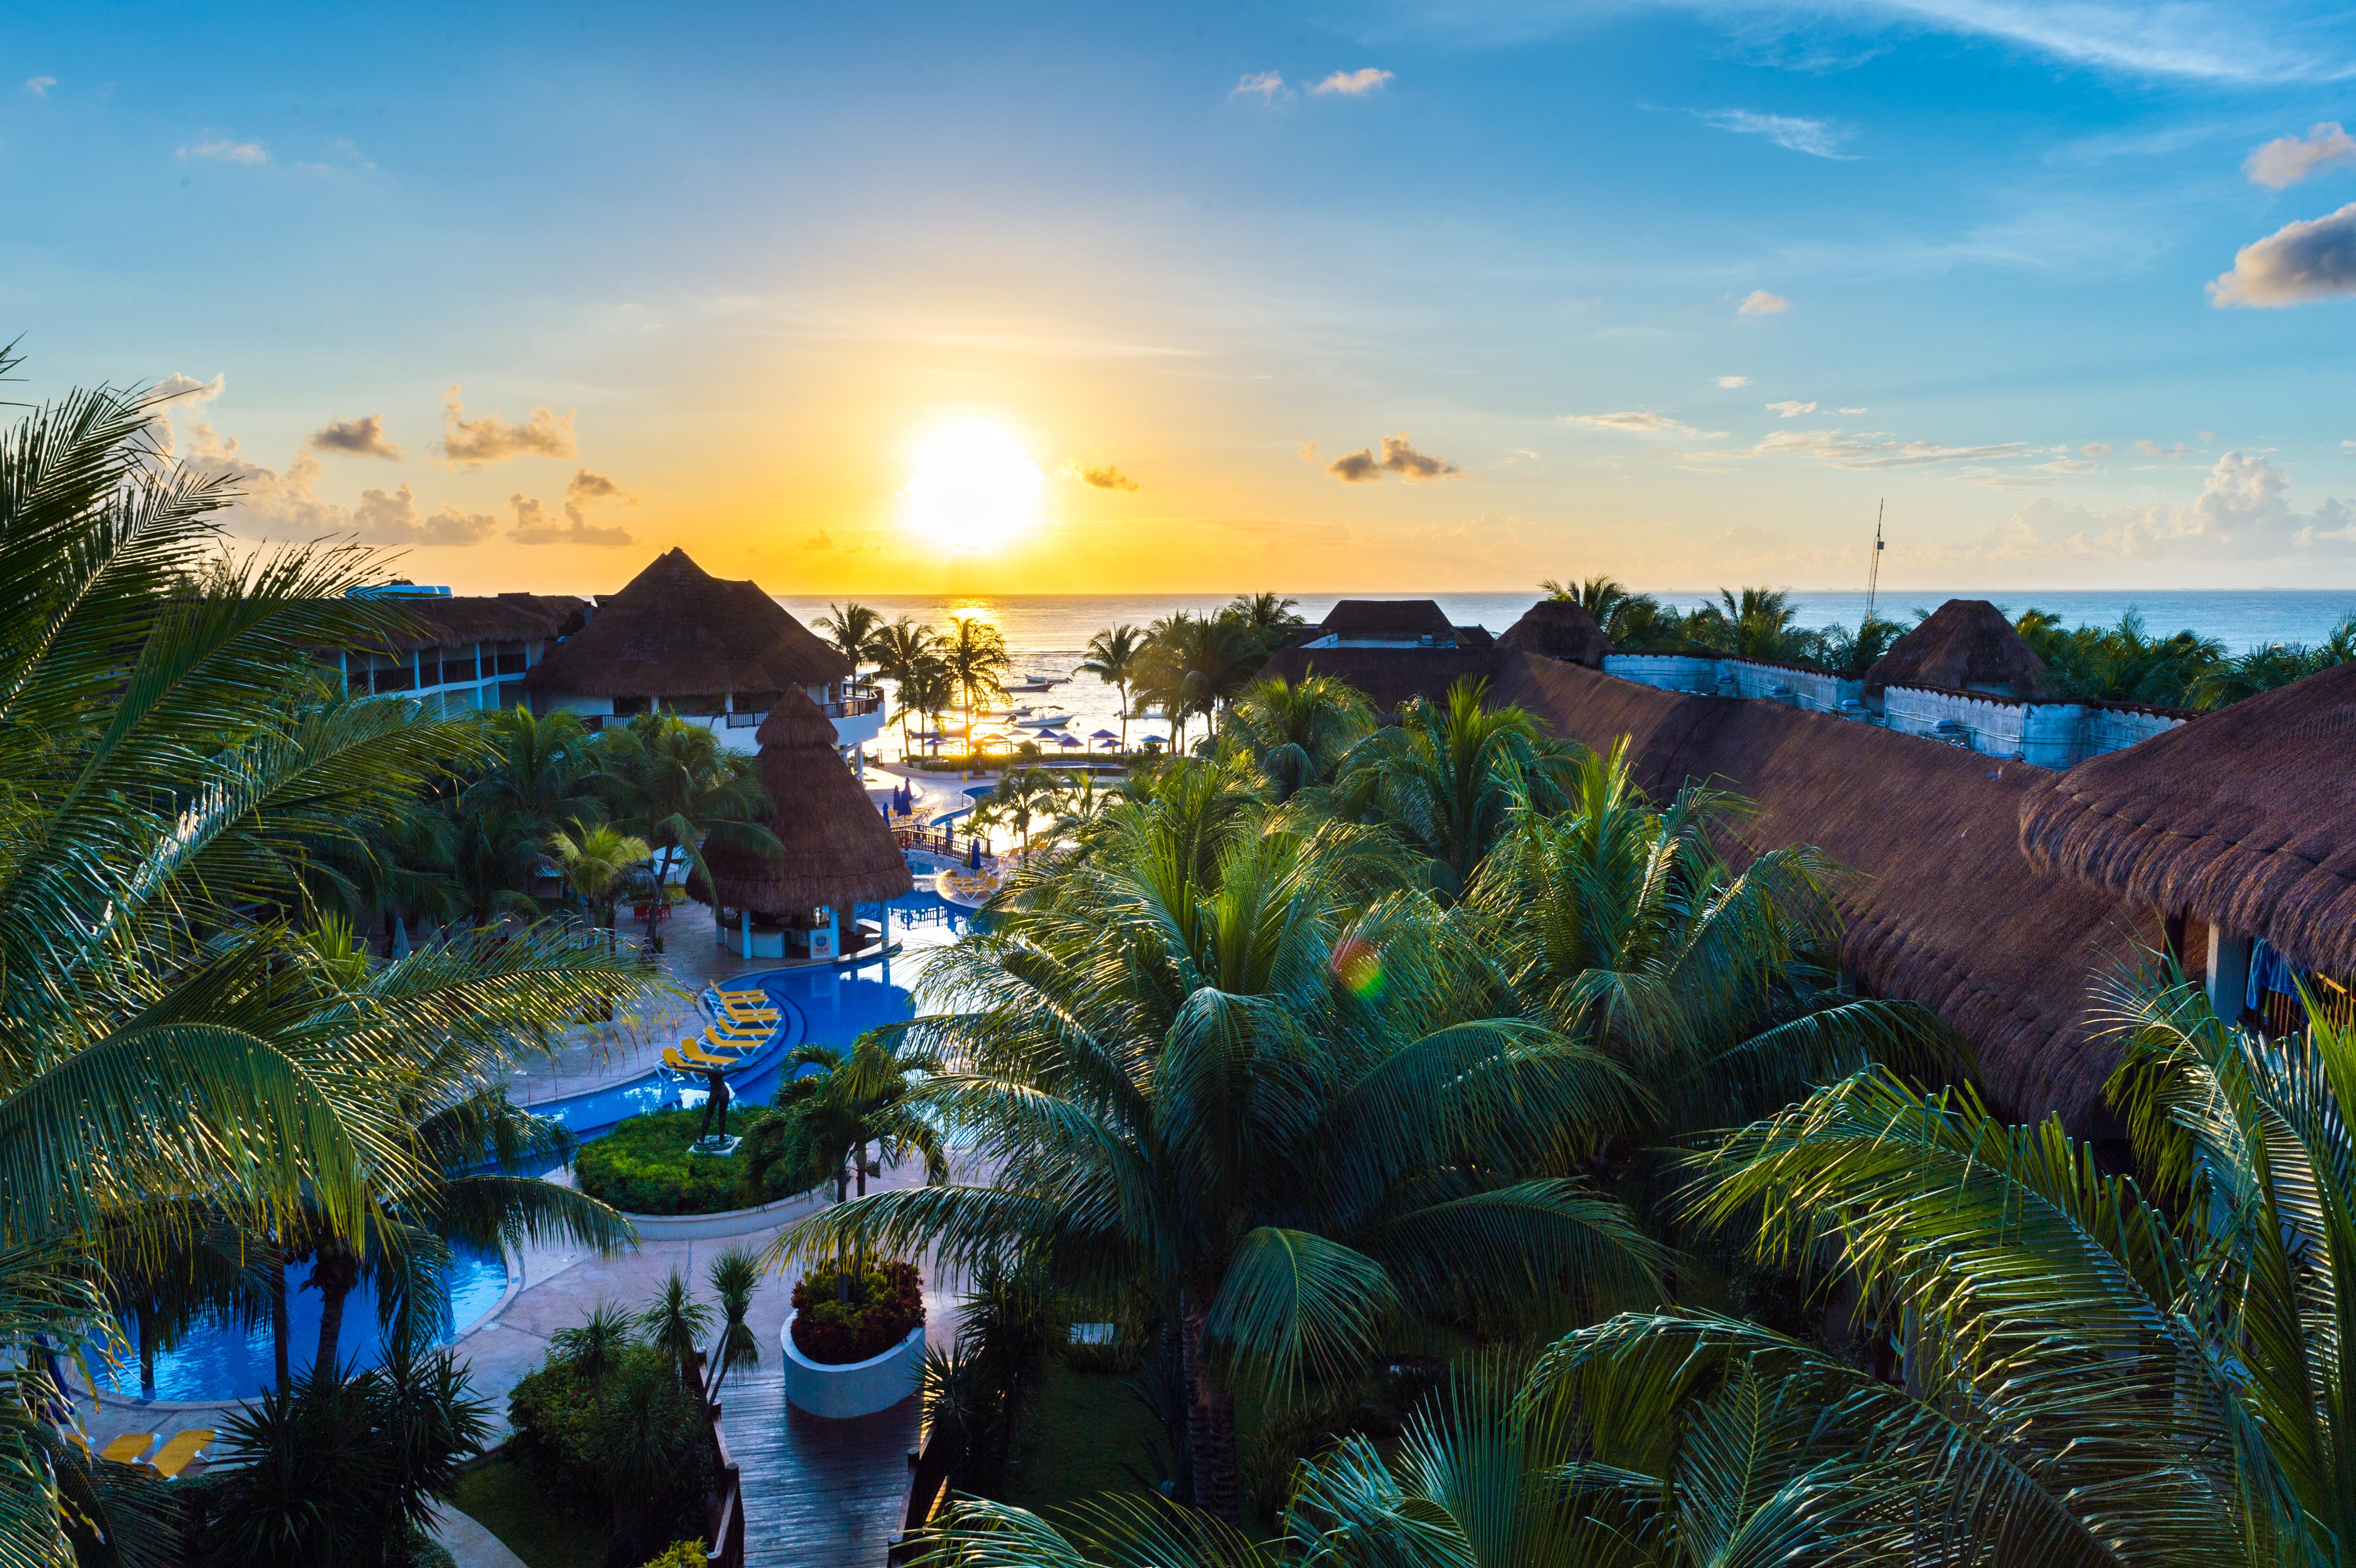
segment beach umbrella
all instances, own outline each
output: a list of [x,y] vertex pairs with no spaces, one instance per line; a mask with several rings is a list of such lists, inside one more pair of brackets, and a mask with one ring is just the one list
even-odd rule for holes
[[978,870],[980,867],[980,859],[981,851],[980,839],[969,837],[969,869]]

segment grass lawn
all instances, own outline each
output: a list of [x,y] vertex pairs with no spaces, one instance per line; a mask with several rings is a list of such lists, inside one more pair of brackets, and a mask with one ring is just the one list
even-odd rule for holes
[[1149,1410],[1123,1386],[1124,1375],[1075,1372],[1059,1359],[1051,1358],[1030,1414],[1028,1440],[1023,1444],[1006,1500],[1037,1513],[1109,1490],[1150,1491],[1157,1477],[1156,1456],[1162,1445],[1161,1429]]
[[543,1485],[517,1464],[495,1458],[467,1472],[459,1482],[455,1505],[495,1535],[530,1568],[602,1568],[608,1535],[605,1525],[558,1508]]

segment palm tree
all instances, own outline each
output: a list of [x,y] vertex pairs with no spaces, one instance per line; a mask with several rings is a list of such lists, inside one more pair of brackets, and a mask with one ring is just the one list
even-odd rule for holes
[[601,738],[600,768],[615,801],[616,827],[644,840],[659,852],[653,878],[659,895],[683,862],[709,877],[702,852],[707,845],[773,858],[783,850],[774,833],[759,820],[773,809],[752,758],[726,752],[713,730],[669,714],[650,713],[634,716],[623,731],[607,731]]
[[562,822],[594,816],[602,805],[591,788],[593,740],[576,714],[562,709],[538,717],[520,705],[487,719],[489,764],[465,791],[466,805],[498,806],[512,811],[542,837]]
[[[801,1045],[788,1057],[788,1076],[774,1101],[783,1115],[758,1125],[748,1136],[747,1159],[771,1190],[803,1192],[830,1179],[836,1183],[836,1201],[843,1202],[855,1178],[858,1193],[864,1197],[868,1175],[913,1157],[923,1160],[928,1183],[937,1184],[948,1178],[947,1146],[937,1127],[915,1109],[920,1083],[941,1069],[938,1059],[890,1027],[863,1033],[849,1051],[821,1045]],[[878,1157],[871,1166],[871,1145]]]
[[920,709],[912,688],[936,676],[941,667],[938,651],[940,638],[929,625],[918,625],[905,614],[893,624],[876,627],[870,637],[870,651],[882,677],[893,680],[899,699],[904,756],[909,755],[909,739],[906,725],[908,712]]
[[938,652],[954,690],[963,706],[969,754],[972,752],[972,714],[976,702],[993,700],[1004,695],[1002,680],[1012,661],[1001,631],[976,614],[957,618],[953,631],[943,639]]
[[669,1354],[682,1384],[692,1384],[694,1360],[701,1338],[712,1328],[712,1310],[709,1304],[695,1300],[679,1268],[674,1265],[654,1300],[638,1316],[637,1324],[647,1341]]
[[1428,900],[1398,887],[1368,906],[1367,885],[1392,863],[1345,824],[1304,833],[1258,809],[1205,808],[1231,797],[1219,764],[1182,761],[1098,822],[1090,851],[1019,880],[1001,918],[937,958],[925,991],[951,1009],[900,1028],[937,1047],[950,1070],[910,1092],[916,1113],[971,1134],[998,1179],[877,1194],[824,1211],[779,1237],[772,1259],[869,1246],[901,1254],[926,1245],[958,1265],[1041,1256],[1082,1299],[1142,1289],[1181,1344],[1194,1500],[1226,1519],[1235,1515],[1234,1399],[1239,1387],[1278,1401],[1358,1366],[1396,1317],[1462,1315],[1492,1323],[1655,1290],[1658,1255],[1618,1206],[1573,1178],[1527,1175],[1627,1115],[1625,1079],[1610,1062],[1528,1019],[1488,1008],[1480,956]]
[[1600,627],[1609,631],[1612,623],[1633,597],[1617,580],[1603,574],[1597,574],[1581,581],[1565,583],[1548,578],[1539,585],[1550,600],[1577,603]]
[[1248,595],[1239,595],[1217,613],[1240,627],[1263,654],[1273,652],[1291,631],[1307,624],[1296,611],[1297,601],[1269,591]]
[[1376,728],[1372,708],[1362,693],[1333,677],[1312,675],[1295,685],[1280,677],[1264,680],[1248,689],[1232,706],[1224,739],[1251,758],[1282,803],[1303,790],[1329,783],[1342,756]]
[[646,841],[604,825],[590,827],[575,822],[573,834],[560,829],[550,837],[548,847],[562,879],[589,911],[593,925],[612,929],[624,880],[631,869],[650,859],[652,852]]
[[1020,767],[1008,771],[972,813],[972,821],[980,827],[1003,823],[1014,828],[1021,837],[1022,848],[1027,853],[1032,821],[1047,811],[1066,788],[1065,781],[1050,770],[1039,767]]
[[1242,688],[1267,656],[1237,620],[1226,616],[1198,617],[1183,612],[1155,623],[1149,635],[1135,684],[1161,705],[1173,725],[1173,750],[1179,745],[1187,716],[1199,713],[1205,717],[1206,728],[1213,726],[1218,710]]
[[881,614],[873,608],[854,602],[842,605],[830,605],[830,614],[818,618],[814,626],[851,666],[851,679],[856,681],[862,666],[875,657],[876,635],[885,626]]
[[953,679],[946,665],[935,660],[910,671],[902,677],[898,688],[904,730],[904,755],[906,754],[905,719],[908,712],[913,710],[931,720],[934,731],[938,732],[940,718],[956,700],[956,689]]
[[727,1374],[738,1369],[752,1370],[759,1365],[759,1339],[747,1322],[752,1299],[760,1279],[759,1255],[748,1247],[739,1246],[724,1249],[709,1264],[708,1279],[719,1301],[722,1325],[710,1361],[711,1372],[704,1398],[715,1399]]
[[1126,729],[1130,708],[1130,689],[1141,670],[1144,644],[1143,635],[1135,626],[1123,624],[1098,632],[1090,638],[1084,659],[1076,670],[1096,676],[1101,683],[1115,686],[1120,696],[1121,720],[1120,745],[1123,754],[1127,753]]
[[25,411],[0,442],[0,1538],[21,1561],[70,1561],[59,1487],[111,1534],[135,1526],[101,1499],[87,1467],[66,1457],[42,1345],[77,1344],[106,1333],[105,1296],[89,1271],[108,1226],[132,1226],[160,1244],[200,1223],[230,1227],[250,1255],[266,1250],[302,1203],[355,1235],[375,1193],[405,1189],[429,1176],[398,1107],[421,1056],[457,1050],[488,1080],[586,1005],[635,990],[645,971],[562,934],[504,945],[448,942],[393,966],[408,982],[443,981],[412,995],[354,991],[346,972],[294,936],[321,912],[309,879],[329,856],[381,842],[453,759],[472,753],[474,725],[423,714],[405,699],[350,699],[311,651],[377,644],[401,623],[397,606],[346,595],[372,573],[353,550],[301,549],[221,565],[215,516],[235,497],[229,482],[156,464],[148,436],[153,403],[102,388]]
[[2057,1125],[2006,1126],[1965,1089],[1926,1095],[1882,1072],[1860,1072],[1730,1138],[1708,1162],[1701,1213],[1751,1232],[1762,1255],[1793,1258],[1829,1244],[1902,1345],[1902,1382],[1894,1388],[1823,1352],[1745,1324],[1694,1315],[1626,1320],[1577,1335],[1556,1355],[1592,1362],[1633,1414],[1658,1420],[1681,1396],[1661,1370],[1681,1356],[1700,1364],[1762,1353],[1815,1382],[1815,1401],[1850,1451],[1911,1484],[1942,1553],[1988,1562],[2346,1563],[2356,1531],[2355,1339],[2343,1331],[2345,1283],[2356,1266],[2356,1146],[2347,1095],[2356,1082],[2356,1040],[2309,999],[2306,1030],[2274,1039],[2225,1025],[2170,966],[2118,988],[2113,1012],[2122,1054],[2107,1088],[2144,1178],[2117,1175]]
[[1334,793],[1344,810],[1387,825],[1435,865],[1440,892],[1451,898],[1462,894],[1488,849],[1503,837],[1524,806],[1547,816],[1568,804],[1567,784],[1581,749],[1544,735],[1534,718],[1515,707],[1491,709],[1484,702],[1485,682],[1465,678],[1450,688],[1443,705],[1415,698],[1401,707],[1398,724],[1378,730],[1354,746],[1338,763]]
[[2268,645],[2211,664],[2187,683],[2185,696],[2188,705],[2210,710],[2276,688],[2356,657],[2356,614],[2344,619],[2325,643],[2313,646],[2298,644]]

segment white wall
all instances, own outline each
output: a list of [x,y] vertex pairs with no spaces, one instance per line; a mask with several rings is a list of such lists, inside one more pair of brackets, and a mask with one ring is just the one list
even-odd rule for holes
[[1985,755],[2020,758],[2041,767],[2064,770],[2087,758],[2120,749],[2181,724],[2183,720],[2158,714],[2076,703],[2025,702],[2007,699],[1893,686],[1884,692],[1883,704],[1888,727],[1906,732],[1960,742]]
[[1614,655],[1605,656],[1604,673],[1659,688],[1704,694],[1732,695],[1782,702],[1816,711],[1841,713],[1844,703],[1861,700],[1862,683],[1811,671],[1739,659],[1667,655]]

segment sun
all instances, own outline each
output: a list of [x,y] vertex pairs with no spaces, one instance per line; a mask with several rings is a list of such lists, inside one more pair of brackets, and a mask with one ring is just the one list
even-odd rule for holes
[[986,553],[997,549],[1035,525],[1044,475],[1008,428],[985,420],[969,420],[938,426],[926,434],[915,448],[915,469],[901,494],[905,524],[926,544],[951,553]]

